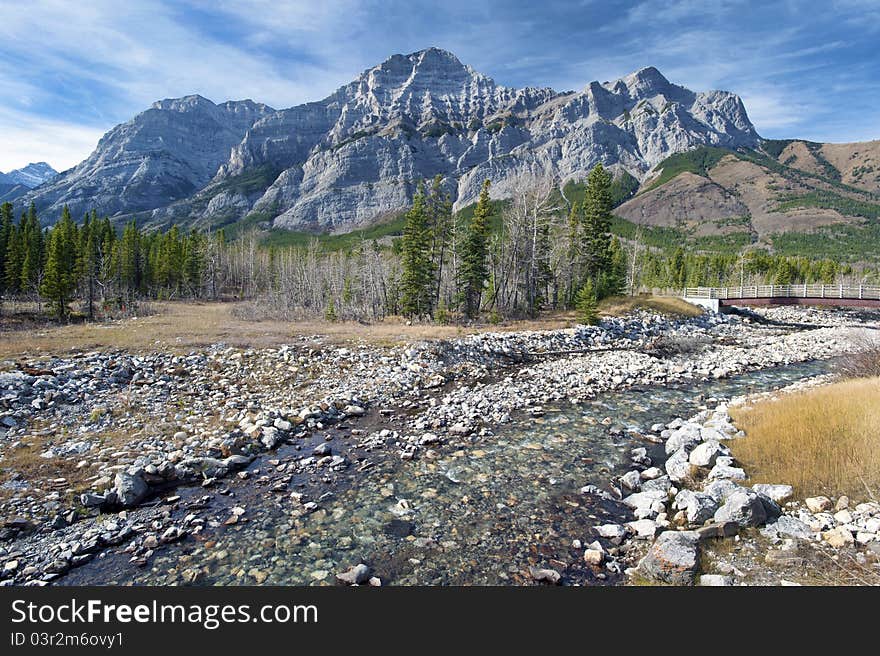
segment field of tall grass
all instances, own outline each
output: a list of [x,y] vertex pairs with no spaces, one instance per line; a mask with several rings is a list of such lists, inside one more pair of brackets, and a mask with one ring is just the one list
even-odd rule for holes
[[753,483],[785,483],[793,485],[800,497],[822,494],[829,496],[847,495],[854,499],[873,499],[880,495],[880,376],[843,381],[817,388],[758,401],[753,404],[731,408],[731,415],[738,427],[746,431],[746,437],[731,443],[735,457],[742,462]]

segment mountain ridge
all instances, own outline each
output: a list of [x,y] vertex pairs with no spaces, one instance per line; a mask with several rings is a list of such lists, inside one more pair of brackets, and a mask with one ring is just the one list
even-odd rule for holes
[[459,208],[473,201],[484,178],[492,179],[494,197],[509,195],[514,179],[523,174],[551,175],[563,182],[583,177],[597,161],[642,180],[665,156],[699,146],[754,147],[761,141],[737,95],[725,91],[694,92],[669,82],[656,68],[647,67],[609,83],[590,82],[581,91],[557,92],[548,88],[513,88],[501,86],[442,49],[430,48],[406,55],[393,55],[323,99],[280,110],[252,101],[228,101],[219,105],[198,95],[163,100],[104,134],[94,152],[84,161],[22,199],[54,217],[66,203],[76,217],[90,209],[122,219],[134,216],[154,225],[176,222],[211,228],[258,216],[280,229],[341,232],[366,226],[409,205],[417,180],[439,174]]
[[11,185],[21,185],[31,189],[36,187],[48,181],[57,176],[58,172],[46,162],[42,161],[40,162],[33,162],[21,168],[13,170],[7,173],[0,172],[0,184]]

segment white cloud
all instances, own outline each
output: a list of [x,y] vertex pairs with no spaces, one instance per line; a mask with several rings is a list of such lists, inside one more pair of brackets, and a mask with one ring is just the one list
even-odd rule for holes
[[38,0],[21,4],[4,3],[0,20],[0,55],[14,64],[0,67],[0,85],[4,90],[4,107],[0,120],[0,171],[43,159],[59,170],[81,161],[94,148],[100,135],[161,99],[198,93],[216,102],[249,98],[280,108],[322,98],[353,77],[353,62],[348,56],[330,57],[330,49],[350,53],[329,37],[333,21],[356,20],[357,14],[351,3],[289,3],[252,0],[246,3],[228,3],[228,21],[244,23],[249,15],[260,19],[253,31],[268,41],[290,38],[290,47],[314,55],[292,66],[279,63],[285,59],[266,55],[252,44],[213,37],[201,32],[197,21],[188,22],[184,13],[189,7],[216,10],[215,4],[194,0],[189,4],[147,0],[120,3],[115,0],[92,0],[86,3],[71,3],[64,0]]
[[809,121],[811,113],[808,107],[795,101],[790,97],[786,96],[774,89],[745,89],[740,94],[752,122],[755,126],[759,134],[765,135],[769,132],[783,130],[788,130]]
[[[180,13],[184,5],[150,0],[123,3],[107,0],[73,3],[56,0],[40,0],[3,9],[0,34],[4,46],[30,60],[34,95],[47,95],[59,81],[97,85],[115,92],[127,101],[126,117],[161,98],[200,93],[215,101],[248,97],[282,108],[329,93],[350,77],[350,71],[336,60],[285,67],[247,44],[217,40],[199,31],[198,25],[187,25]],[[252,7],[254,12],[279,31],[285,28],[293,40],[289,46],[310,51],[330,40],[317,33],[346,7],[328,3],[335,11],[312,12],[324,19],[307,21],[308,7],[274,2]],[[240,14],[229,14],[229,21],[244,21],[245,7],[239,5]],[[314,33],[303,39],[303,30]]]
[[0,110],[0,133],[2,141],[0,149],[0,170],[7,172],[27,165],[32,162],[45,161],[59,171],[72,167],[86,157],[94,148],[103,133],[101,129],[91,128],[55,120],[29,116],[18,112]]

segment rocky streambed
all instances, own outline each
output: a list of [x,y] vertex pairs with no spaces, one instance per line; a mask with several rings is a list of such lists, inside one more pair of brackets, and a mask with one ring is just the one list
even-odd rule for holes
[[[318,335],[279,349],[240,351],[217,345],[199,354],[90,354],[9,365],[0,378],[3,463],[13,472],[4,478],[2,556],[5,584],[88,583],[333,583],[339,573],[351,581],[391,584],[522,583],[528,582],[615,583],[623,580],[649,543],[647,520],[659,534],[683,500],[671,496],[664,432],[670,421],[714,408],[721,399],[781,386],[824,372],[828,359],[857,347],[863,334],[878,327],[876,316],[813,311],[811,328],[708,315],[679,322],[644,314],[565,331],[477,335],[455,340],[391,348],[326,346]],[[665,491],[664,509],[649,506],[647,513],[625,499],[653,489]],[[60,475],[46,477],[33,459],[48,461]]]

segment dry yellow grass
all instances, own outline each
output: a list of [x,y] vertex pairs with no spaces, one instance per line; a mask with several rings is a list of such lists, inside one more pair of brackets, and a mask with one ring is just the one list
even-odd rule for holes
[[[154,302],[149,304],[150,313],[140,317],[103,323],[82,322],[59,326],[45,320],[35,321],[31,315],[27,320],[12,313],[7,305],[0,316],[0,360],[95,350],[124,349],[135,353],[169,349],[183,352],[220,342],[237,347],[269,347],[289,343],[300,336],[321,335],[330,343],[364,342],[379,345],[393,345],[425,340],[454,338],[480,332],[534,331],[570,328],[578,323],[574,312],[551,312],[531,320],[515,320],[469,326],[413,322],[410,326],[402,317],[393,317],[367,324],[350,321],[332,323],[318,320],[301,321],[253,320],[239,318],[235,310],[239,304],[234,302]],[[677,316],[693,316],[701,311],[680,299],[645,296],[615,298],[604,300],[600,310],[603,315],[620,316],[637,307]]]
[[759,401],[751,405],[731,409],[731,415],[738,427],[746,431],[746,437],[731,444],[735,456],[750,474],[753,483],[787,483],[793,485],[801,497],[822,494],[833,496],[844,494],[857,498],[871,497],[880,491],[880,378],[868,378],[841,382],[805,391]]
[[704,310],[677,297],[655,296],[644,294],[636,296],[616,296],[605,299],[600,303],[599,308],[601,314],[613,316],[621,316],[636,309],[643,309],[667,315],[678,317],[693,317],[701,315]]
[[383,321],[367,324],[352,322],[249,320],[237,318],[234,313],[235,303],[220,303],[165,302],[150,304],[151,315],[103,323],[75,323],[67,325],[37,324],[14,326],[14,318],[7,313],[0,315],[0,359],[38,356],[95,350],[125,349],[136,353],[167,349],[185,351],[221,342],[238,347],[269,347],[287,343],[303,335],[322,335],[331,343],[365,342],[382,345],[400,344],[429,339],[453,338],[476,332],[555,329],[572,326],[576,322],[572,314],[554,314],[534,320],[504,322],[500,324],[469,327],[423,323],[408,325],[400,317],[389,317]]

